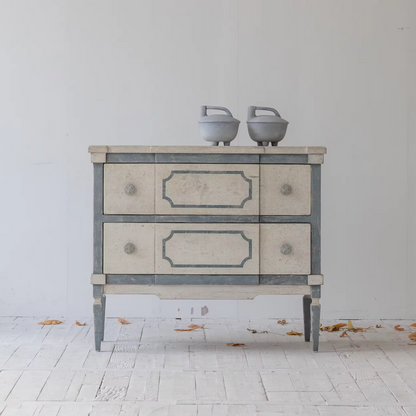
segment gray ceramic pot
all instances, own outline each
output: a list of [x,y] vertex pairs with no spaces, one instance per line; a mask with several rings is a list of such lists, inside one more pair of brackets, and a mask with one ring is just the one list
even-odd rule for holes
[[[225,146],[229,146],[231,141],[236,137],[240,121],[234,118],[231,113],[227,108],[214,106],[201,106],[199,124],[200,132],[204,140],[208,142],[213,146],[218,146],[219,142],[223,142]],[[219,110],[223,111],[227,114],[217,114],[207,115],[207,109]]]
[[[269,142],[271,142],[272,146],[277,146],[279,141],[281,141],[285,136],[289,122],[280,117],[278,111],[273,108],[267,107],[250,106],[248,109],[247,125],[249,134],[252,140],[257,142],[258,146],[268,146]],[[256,110],[264,110],[273,112],[275,115],[264,115],[256,116]]]

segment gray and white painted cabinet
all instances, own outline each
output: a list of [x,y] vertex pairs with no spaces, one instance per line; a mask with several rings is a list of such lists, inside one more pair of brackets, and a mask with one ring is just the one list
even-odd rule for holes
[[258,295],[285,294],[303,295],[305,341],[309,341],[312,333],[314,351],[318,351],[321,289],[323,282],[320,261],[321,244],[320,233],[321,166],[327,149],[320,147],[225,147],[91,146],[89,150],[94,167],[94,267],[92,278],[94,302],[95,346],[98,351],[104,338],[106,294],[154,294],[163,299],[252,299]]

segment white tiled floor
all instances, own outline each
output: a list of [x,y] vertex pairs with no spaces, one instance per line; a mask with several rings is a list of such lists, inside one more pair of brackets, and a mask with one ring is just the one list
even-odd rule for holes
[[[259,415],[317,415],[326,416],[349,415],[416,415],[416,346],[409,345],[410,321],[354,321],[355,326],[372,327],[363,333],[352,333],[340,339],[340,333],[321,332],[319,353],[312,353],[310,345],[300,337],[284,335],[291,330],[303,331],[303,322],[290,320],[286,326],[277,325],[277,320],[226,320],[196,319],[192,320],[130,319],[131,325],[122,326],[116,319],[107,319],[106,338],[101,354],[93,351],[93,324],[89,319],[85,327],[76,326],[71,318],[57,326],[41,326],[36,324],[44,318],[0,318],[0,416],[84,416],[88,415],[113,416]],[[205,324],[205,329],[191,332],[175,332],[174,328],[185,328],[191,323]],[[227,347],[227,342],[246,343],[244,347]],[[247,328],[270,332],[266,334],[251,334]],[[400,333],[393,328],[400,323],[406,330]],[[383,328],[375,329],[376,324],[381,324]],[[336,322],[322,322],[327,326]]]

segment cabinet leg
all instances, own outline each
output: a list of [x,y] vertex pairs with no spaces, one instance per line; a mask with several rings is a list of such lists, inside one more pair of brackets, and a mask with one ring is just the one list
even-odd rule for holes
[[319,345],[320,317],[321,307],[319,298],[312,298],[311,306],[312,318],[312,331],[313,347],[313,351],[318,351]]
[[311,304],[312,300],[310,296],[311,295],[305,295],[303,298],[303,307],[304,329],[304,336],[305,342],[310,342],[311,328]]
[[104,285],[93,285],[93,290],[94,302],[93,306],[94,322],[95,344],[95,350],[100,352],[101,348],[101,342],[103,341],[104,337],[105,314],[106,298],[104,294]]

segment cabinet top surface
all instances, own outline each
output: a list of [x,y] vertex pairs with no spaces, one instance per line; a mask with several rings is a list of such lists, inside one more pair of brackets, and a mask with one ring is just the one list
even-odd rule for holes
[[130,153],[149,154],[147,153],[158,154],[174,153],[181,154],[199,154],[203,153],[208,154],[308,154],[322,155],[327,153],[327,148],[320,146],[312,146],[282,147],[278,146],[274,147],[270,146],[266,147],[260,146],[117,146],[97,146],[95,145],[88,148],[89,153]]

